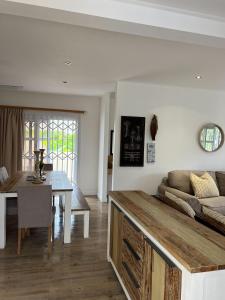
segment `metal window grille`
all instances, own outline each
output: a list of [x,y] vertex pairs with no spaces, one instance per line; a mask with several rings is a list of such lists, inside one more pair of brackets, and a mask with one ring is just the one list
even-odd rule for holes
[[47,120],[26,120],[24,126],[24,141],[23,164],[23,170],[28,171],[34,170],[34,155],[33,150],[42,148],[45,149],[44,162],[53,164],[53,169],[58,171],[62,171],[66,172],[68,176],[71,181],[77,182],[78,156],[78,142],[79,124],[78,120],[70,120],[51,119]]

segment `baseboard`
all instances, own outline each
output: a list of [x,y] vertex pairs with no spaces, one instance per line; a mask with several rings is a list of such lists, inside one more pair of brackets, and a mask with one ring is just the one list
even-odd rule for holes
[[92,195],[93,196],[97,196],[97,190],[95,189],[81,189],[83,194],[85,195],[83,196],[88,196]]

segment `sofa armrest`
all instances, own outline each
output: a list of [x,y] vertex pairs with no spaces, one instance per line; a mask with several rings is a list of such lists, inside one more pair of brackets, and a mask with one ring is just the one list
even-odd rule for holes
[[165,197],[165,193],[168,192],[183,200],[189,204],[196,213],[197,215],[201,215],[202,213],[202,207],[197,197],[194,196],[186,193],[174,188],[169,187],[164,184],[161,184],[158,189],[159,193],[161,198]]
[[166,191],[165,194],[165,199],[164,197],[165,202],[174,208],[187,215],[192,218],[195,218],[196,213],[195,212],[191,206],[185,201],[178,197],[173,194]]
[[225,216],[222,214],[209,208],[205,206],[202,207],[203,215],[203,219],[206,224],[209,225],[218,231],[223,234],[225,234]]

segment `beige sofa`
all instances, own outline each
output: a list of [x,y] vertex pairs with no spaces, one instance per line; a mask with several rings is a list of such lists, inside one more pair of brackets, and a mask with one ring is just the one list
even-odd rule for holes
[[182,212],[191,217],[211,227],[224,234],[225,234],[225,172],[219,171],[212,172],[208,170],[208,173],[212,176],[218,187],[221,196],[218,197],[199,199],[195,196],[192,187],[190,179],[190,173],[192,172],[200,177],[205,171],[183,170],[176,170],[168,173],[168,177],[163,179],[162,182],[158,188],[158,194],[159,198],[167,204]]

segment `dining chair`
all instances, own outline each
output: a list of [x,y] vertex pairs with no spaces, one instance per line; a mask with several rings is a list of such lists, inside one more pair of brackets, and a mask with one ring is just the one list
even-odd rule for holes
[[[14,198],[7,198],[7,206],[6,211],[7,215],[17,215],[17,198],[13,197]],[[6,167],[5,168],[4,166],[0,168],[0,184],[4,184],[7,180],[9,177]]]
[[[51,163],[44,163],[43,167],[43,171],[53,171],[53,164]],[[53,206],[55,210],[55,196],[54,195],[52,196],[53,202]]]
[[17,193],[18,195],[18,237],[17,254],[20,255],[21,251],[21,243],[24,236],[24,232],[28,232],[32,228],[37,228],[48,227],[48,252],[50,255],[52,248],[51,238],[52,236],[52,224],[53,220],[52,207],[52,189],[51,185],[40,185],[38,186],[24,186],[18,187]]

